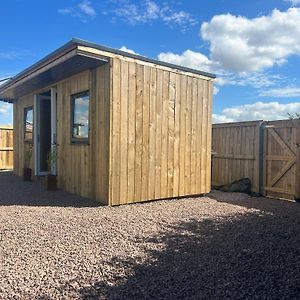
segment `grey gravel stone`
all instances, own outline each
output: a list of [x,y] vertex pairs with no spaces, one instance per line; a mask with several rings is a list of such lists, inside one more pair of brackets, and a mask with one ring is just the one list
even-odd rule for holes
[[295,202],[262,198],[254,198],[244,194],[234,193],[213,192],[206,197],[159,201],[111,208],[100,206],[93,202],[61,191],[47,193],[38,183],[25,183],[8,173],[0,173],[0,299],[299,299],[300,291],[300,205]]

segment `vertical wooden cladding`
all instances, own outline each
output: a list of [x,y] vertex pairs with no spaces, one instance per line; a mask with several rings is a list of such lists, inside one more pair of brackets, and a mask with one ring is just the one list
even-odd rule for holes
[[[34,105],[34,95],[28,95],[21,98],[16,102],[14,102],[13,107],[13,126],[14,130],[13,139],[14,150],[13,155],[13,169],[14,174],[18,176],[22,176],[23,172],[24,164],[24,157],[25,151],[28,147],[32,147],[33,144],[24,142],[24,123],[25,125],[24,116],[24,108],[29,107]],[[30,168],[34,169],[34,154],[32,149],[32,156],[30,164]]]
[[[57,171],[59,186],[70,192],[95,199],[103,203],[108,203],[108,183],[109,136],[109,66],[108,64],[95,69],[83,72],[57,84],[57,117],[58,167]],[[89,144],[71,144],[70,127],[71,105],[70,96],[86,90],[90,91],[90,119]]]
[[110,147],[110,199],[109,203],[113,205],[196,194],[206,193],[210,191],[210,162],[211,140],[211,113],[212,81],[195,76],[135,62],[113,57],[111,71],[111,116]]
[[255,193],[260,191],[259,173],[260,153],[260,131],[261,121],[255,121],[253,122],[230,123],[224,124],[219,124],[213,125],[213,141],[212,150],[216,153],[213,157],[212,180],[212,184],[216,186],[220,186],[245,177],[249,178],[252,183],[252,189]]
[[[109,167],[109,106],[110,66],[107,64],[95,69],[86,71],[61,81],[56,84],[57,92],[57,142],[58,146],[57,165],[58,183],[59,187],[64,189],[69,192],[92,198],[108,205]],[[71,95],[81,92],[90,90],[90,125],[89,144],[71,144],[71,120]],[[30,145],[24,142],[24,107],[33,106],[34,100],[34,94],[30,94],[19,99],[14,104],[14,174],[21,176],[24,165],[24,149]],[[42,92],[51,89],[49,87],[35,93]],[[35,158],[31,158],[31,167],[34,168],[33,163]]]
[[13,128],[8,126],[2,127],[0,125],[0,169],[12,169],[13,167]]
[[[58,145],[57,170],[59,186],[69,192],[92,198],[106,204],[115,205],[158,199],[206,193],[210,191],[211,116],[212,80],[199,75],[177,71],[136,60],[112,56],[109,63],[92,70],[88,70],[56,83],[57,95],[57,141]],[[89,144],[72,144],[70,135],[71,117],[71,95],[90,90],[90,127]],[[14,105],[14,125],[16,129],[15,142],[16,151],[15,160],[15,173],[21,176],[24,163],[23,115],[24,107],[33,105],[34,94],[20,98]],[[49,87],[35,93],[49,90]]]

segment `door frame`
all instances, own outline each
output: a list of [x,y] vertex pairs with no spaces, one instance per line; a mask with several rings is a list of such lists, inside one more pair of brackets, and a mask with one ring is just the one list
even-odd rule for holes
[[[40,137],[39,139],[40,131],[40,101],[42,101],[43,97],[46,98],[46,97],[40,94],[35,94],[34,97],[34,170],[35,176],[41,176],[51,174],[56,175],[57,169],[56,165],[56,161],[52,166],[51,170],[47,171],[40,171]],[[56,88],[50,88],[51,94],[50,98],[51,104],[51,151],[56,151],[57,143],[56,144],[57,128],[57,112],[56,108],[57,104],[57,92]]]

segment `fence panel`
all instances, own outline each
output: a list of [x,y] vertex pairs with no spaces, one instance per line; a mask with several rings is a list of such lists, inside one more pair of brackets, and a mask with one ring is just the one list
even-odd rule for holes
[[260,128],[263,121],[252,121],[250,122],[228,123],[213,125],[213,138],[212,142],[213,146],[212,171],[212,186],[220,186],[245,177],[249,178],[252,183],[252,192],[259,192],[260,188],[259,163],[260,165]]
[[0,126],[0,169],[12,169],[13,167],[13,131],[12,127],[6,126]]

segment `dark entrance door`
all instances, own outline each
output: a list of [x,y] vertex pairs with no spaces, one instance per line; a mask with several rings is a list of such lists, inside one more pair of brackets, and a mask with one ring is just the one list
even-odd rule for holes
[[49,172],[47,163],[47,159],[49,154],[51,150],[51,96],[46,94],[44,95],[39,95],[38,104],[38,161],[38,170],[39,176]]

